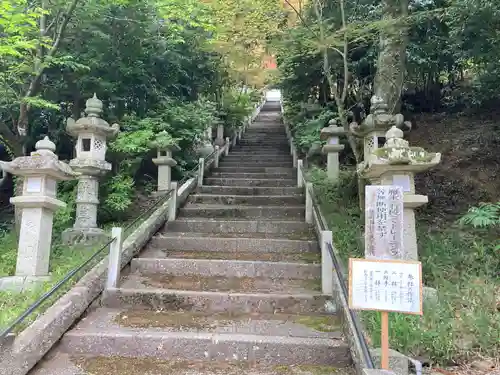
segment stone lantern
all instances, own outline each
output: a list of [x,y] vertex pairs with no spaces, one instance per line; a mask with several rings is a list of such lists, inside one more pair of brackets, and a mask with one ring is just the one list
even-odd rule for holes
[[217,128],[217,135],[214,143],[219,146],[221,147],[225,144],[224,135],[224,122],[222,119],[218,119],[216,122]]
[[170,190],[171,186],[171,168],[177,165],[177,162],[172,157],[172,152],[180,150],[178,146],[166,131],[158,133],[156,140],[153,142],[152,146],[157,148],[157,157],[152,160],[158,167],[158,192],[165,192]]
[[373,158],[358,171],[363,177],[369,179],[374,185],[398,185],[402,187],[404,194],[404,199],[403,203],[404,211],[403,215],[404,229],[404,240],[403,259],[410,260],[418,260],[417,241],[415,223],[415,216],[414,209],[427,203],[428,196],[415,194],[414,174],[425,171],[440,163],[441,157],[441,153],[430,153],[419,147],[410,147],[408,141],[403,139],[403,131],[393,126],[385,135],[386,139],[385,145],[374,152]]
[[338,119],[333,119],[329,121],[329,126],[321,130],[320,139],[322,140],[326,140],[327,144],[323,146],[322,151],[323,153],[327,154],[327,174],[330,179],[334,180],[338,180],[340,171],[339,164],[339,152],[343,150],[345,146],[339,143],[339,137],[345,134],[344,128],[338,125]]
[[85,111],[88,117],[83,117],[76,121],[69,119],[66,128],[68,133],[77,139],[76,146],[76,158],[72,159],[69,164],[76,171],[82,173],[78,180],[78,189],[76,203],[76,217],[74,226],[63,233],[64,242],[72,243],[79,239],[85,242],[96,242],[104,235],[104,230],[97,228],[97,208],[99,203],[98,196],[99,184],[98,177],[111,170],[111,164],[105,160],[107,148],[107,140],[115,137],[119,131],[118,124],[110,125],[100,117],[103,109],[103,103],[94,94],[93,98],[87,99]]
[[12,197],[9,201],[21,210],[21,224],[15,277],[0,278],[0,289],[18,289],[33,282],[46,280],[49,275],[49,263],[52,234],[53,214],[57,209],[66,207],[66,203],[57,199],[57,181],[73,179],[80,174],[73,171],[70,166],[60,161],[54,153],[56,146],[46,137],[35,144],[36,150],[29,156],[19,157],[10,162],[0,161],[0,167],[5,171],[24,179],[22,196]]
[[393,125],[405,131],[411,129],[411,123],[404,121],[404,117],[400,114],[392,115],[387,113],[387,104],[383,102],[382,98],[374,96],[371,99],[370,113],[360,125],[355,122],[350,124],[350,132],[355,136],[363,138],[364,146],[364,159],[361,164],[369,163],[373,159],[377,157],[373,154],[385,141],[385,134]]
[[201,141],[199,146],[196,151],[200,156],[204,158],[208,156],[214,152],[214,147],[212,144],[212,126],[213,125],[209,124],[206,129],[203,139]]

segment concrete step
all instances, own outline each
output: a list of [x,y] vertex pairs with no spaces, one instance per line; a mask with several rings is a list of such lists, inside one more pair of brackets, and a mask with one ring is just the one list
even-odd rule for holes
[[218,218],[237,218],[241,219],[256,218],[260,218],[288,220],[293,220],[304,219],[305,215],[305,210],[304,206],[243,206],[196,204],[188,204],[179,210],[179,217],[195,217]]
[[303,189],[296,187],[263,187],[241,186],[238,187],[234,186],[211,186],[205,185],[197,188],[197,192],[205,194],[213,194],[236,195],[255,195],[259,196],[264,195],[302,195]]
[[266,157],[261,155],[249,156],[234,155],[229,154],[228,156],[223,158],[223,160],[228,161],[234,161],[257,162],[261,162],[259,161],[268,162],[272,162],[276,161],[283,162],[292,162],[293,160],[292,156],[290,155],[268,156]]
[[145,308],[157,311],[183,311],[200,312],[257,313],[312,314],[325,313],[326,304],[331,302],[329,297],[309,291],[305,293],[272,293],[268,291],[264,292],[229,293],[225,291],[204,291],[171,289],[148,287],[141,287],[135,283],[136,287],[123,286],[116,289],[108,289],[104,291],[101,303],[102,307],[115,308]]
[[305,203],[305,197],[302,195],[293,195],[289,196],[277,195],[263,195],[259,196],[237,195],[203,194],[193,194],[188,197],[187,202],[192,203],[217,204],[255,205],[299,205]]
[[320,265],[291,262],[241,261],[243,260],[234,260],[230,261],[224,260],[200,259],[153,258],[147,258],[142,257],[132,259],[131,266],[131,272],[146,273],[165,273],[176,276],[191,275],[197,275],[209,277],[220,276],[231,277],[264,278],[262,277],[275,278],[289,278],[305,280],[311,279],[313,280],[321,277],[321,272]]
[[204,184],[212,186],[250,186],[273,187],[291,187],[297,184],[296,179],[291,178],[287,179],[282,178],[278,179],[252,179],[230,178],[218,178],[208,177],[204,179]]
[[296,178],[296,172],[293,170],[287,172],[265,173],[243,172],[214,172],[210,174],[210,177],[217,178],[242,178],[255,179],[278,178]]
[[148,246],[152,247],[161,248],[169,250],[183,250],[187,249],[197,251],[231,251],[256,252],[260,251],[269,252],[282,252],[286,251],[295,252],[308,252],[318,250],[318,245],[316,240],[291,239],[279,238],[257,238],[256,235],[266,236],[266,234],[259,233],[253,234],[251,233],[231,234],[239,237],[231,237],[222,233],[216,234],[206,233],[178,232],[168,233],[155,235],[150,241]]
[[239,234],[252,233],[264,233],[284,236],[297,235],[314,237],[315,233],[313,227],[302,221],[255,220],[239,221],[209,219],[203,218],[196,218],[184,219],[180,218],[172,222],[167,223],[163,231],[176,232],[220,233],[230,234],[233,233]]
[[242,139],[239,143],[241,150],[247,149],[245,150],[251,151],[260,149],[264,151],[271,150],[282,150],[286,148],[290,149],[289,148],[289,144],[287,140],[282,140],[250,139]]
[[236,252],[232,251],[228,252],[218,251],[200,251],[188,250],[176,251],[160,249],[150,247],[146,247],[145,251],[141,252],[140,257],[158,259],[162,259],[166,258],[173,259],[189,259],[212,260],[235,261],[251,261],[274,262],[299,263],[318,264],[321,262],[319,251],[311,252],[281,252],[277,253],[263,252]]
[[122,356],[103,357],[100,353],[95,356],[84,355],[76,356],[54,350],[47,355],[32,371],[30,375],[138,375],[267,375],[315,375],[324,374],[347,375],[355,375],[355,370],[351,366],[342,368],[330,366],[292,365],[288,366],[282,365],[277,366],[259,365],[252,363],[242,363],[238,361],[213,361],[199,360],[195,361],[167,360],[160,360],[153,358],[121,357]]
[[99,309],[66,334],[61,341],[61,351],[73,355],[89,355],[133,357],[146,357],[164,360],[242,361],[264,365],[333,365],[341,367],[350,365],[349,350],[338,332],[318,332],[299,322],[316,319],[328,320],[322,317],[276,316],[267,315],[254,317],[244,314],[234,317],[230,315],[185,314],[169,314],[144,311],[124,311],[105,309]]
[[289,150],[286,150],[282,151],[278,150],[274,152],[269,151],[265,153],[260,152],[256,151],[252,151],[246,152],[234,150],[228,156],[234,157],[249,158],[262,158],[267,159],[265,158],[282,157],[291,157]]
[[244,161],[227,161],[223,159],[218,166],[223,167],[232,167],[239,171],[240,168],[253,167],[284,167],[284,168],[288,167],[292,167],[292,161],[288,162],[272,161],[256,161],[252,162],[252,161],[248,162]]
[[215,173],[219,173],[217,172],[224,173],[228,172],[235,173],[256,173],[275,174],[273,173],[284,174],[282,173],[292,174],[296,175],[296,169],[291,166],[285,167],[269,167],[256,166],[252,167],[240,167],[236,171],[234,167],[224,167],[214,168],[213,171]]

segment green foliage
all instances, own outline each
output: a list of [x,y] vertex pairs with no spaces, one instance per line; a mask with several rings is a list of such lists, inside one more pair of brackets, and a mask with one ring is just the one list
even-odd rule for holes
[[463,217],[459,219],[459,223],[463,225],[470,225],[475,228],[484,228],[498,226],[500,225],[500,202],[495,203],[480,203],[478,207],[471,207],[468,211]]
[[109,222],[114,220],[119,221],[122,216],[128,209],[132,203],[135,191],[134,190],[135,183],[132,177],[123,173],[119,173],[115,175],[104,184],[103,189],[105,192],[106,199],[101,206],[104,213],[100,215],[101,222]]
[[229,130],[234,129],[242,125],[244,120],[251,112],[256,101],[256,97],[252,94],[248,94],[240,90],[235,89],[226,91],[223,96],[222,105],[219,112],[219,117],[221,117],[225,124],[225,128]]

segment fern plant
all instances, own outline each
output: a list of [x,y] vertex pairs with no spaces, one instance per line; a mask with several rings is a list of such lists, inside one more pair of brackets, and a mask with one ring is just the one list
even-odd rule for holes
[[475,228],[488,228],[498,226],[500,226],[500,202],[495,203],[481,203],[476,207],[471,207],[468,211],[463,217],[459,219],[459,223],[463,225],[470,225]]

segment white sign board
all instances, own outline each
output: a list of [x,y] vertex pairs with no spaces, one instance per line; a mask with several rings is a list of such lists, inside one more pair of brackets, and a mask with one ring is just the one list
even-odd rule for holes
[[351,258],[349,261],[349,308],[356,310],[371,310],[406,313],[406,314],[423,315],[423,296],[421,263],[413,261],[399,261],[377,260],[357,259]]
[[410,178],[408,175],[394,175],[393,178],[393,185],[402,187],[404,193],[405,192],[411,192],[411,188],[410,183],[411,185]]
[[39,193],[41,192],[42,182],[42,178],[40,177],[29,177],[31,178],[27,178],[26,187],[26,192],[29,193]]
[[365,190],[365,258],[370,259],[403,259],[403,237],[404,233],[403,224],[403,190],[400,186],[368,185]]

